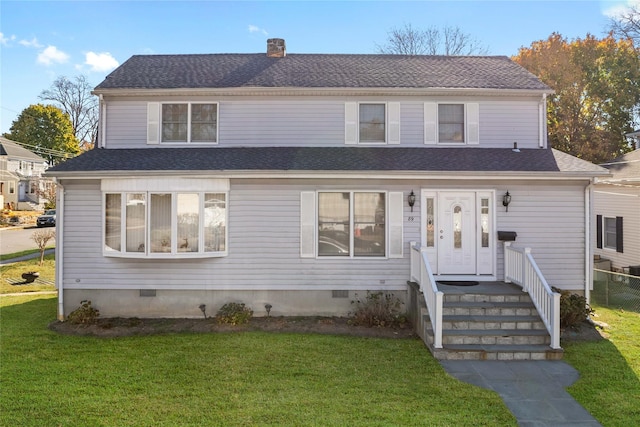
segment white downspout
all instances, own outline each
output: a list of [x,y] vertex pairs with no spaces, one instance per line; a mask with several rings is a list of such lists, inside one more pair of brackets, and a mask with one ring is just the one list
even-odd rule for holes
[[546,146],[547,120],[547,116],[546,112],[547,108],[547,103],[546,101],[547,97],[546,93],[542,95],[542,99],[539,105],[539,148],[545,148]]
[[99,148],[105,148],[106,144],[106,104],[102,94],[99,95],[100,106],[99,110],[100,118],[99,135],[100,139]]
[[64,312],[63,270],[63,263],[64,265],[63,254],[64,226],[64,188],[57,180],[57,193],[56,210],[57,214],[56,229],[55,265],[55,280],[58,290],[58,310],[57,317],[59,321],[63,321],[65,317]]
[[590,291],[593,284],[593,258],[591,236],[592,217],[593,209],[593,186],[595,183],[595,178],[591,178],[589,185],[585,186],[585,297],[588,304],[590,301]]

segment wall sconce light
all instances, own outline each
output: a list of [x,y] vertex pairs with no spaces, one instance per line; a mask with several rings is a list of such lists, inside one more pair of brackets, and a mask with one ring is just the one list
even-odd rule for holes
[[509,192],[508,191],[504,194],[503,198],[502,203],[508,213],[508,207],[511,202],[511,196]]
[[412,190],[408,197],[408,204],[411,208],[411,212],[413,212],[413,208],[415,203],[416,197],[413,191],[414,190]]

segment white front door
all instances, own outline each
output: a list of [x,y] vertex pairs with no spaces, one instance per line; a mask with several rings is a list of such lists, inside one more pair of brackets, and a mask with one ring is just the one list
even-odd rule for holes
[[434,275],[494,275],[495,243],[492,237],[493,231],[494,215],[491,208],[493,201],[493,193],[489,191],[423,191],[423,246],[427,248],[427,253]]
[[438,249],[438,274],[476,274],[476,235],[475,192],[447,192],[438,194],[438,225],[437,229]]

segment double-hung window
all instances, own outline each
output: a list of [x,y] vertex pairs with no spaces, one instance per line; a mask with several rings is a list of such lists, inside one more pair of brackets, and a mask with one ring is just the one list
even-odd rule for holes
[[438,140],[442,143],[465,143],[465,131],[464,108],[464,104],[438,104]]
[[621,253],[624,251],[623,244],[623,217],[608,217],[601,215],[596,215],[596,229],[597,248],[602,249],[602,248],[611,249]]
[[[128,186],[113,180],[103,185],[104,199],[104,254],[108,256],[133,257],[161,257],[165,256],[196,257],[224,256],[227,252],[227,207],[228,193],[224,185],[214,185],[206,189],[206,185],[186,185],[180,190],[178,185],[162,187],[162,185],[148,185],[147,191],[113,191]],[[145,188],[143,183],[139,188]]]
[[425,102],[424,107],[424,144],[442,144],[451,145],[466,144],[470,145],[479,144],[479,103],[447,103]]
[[218,139],[217,135],[218,123],[218,105],[215,103],[163,103],[161,110],[161,141],[165,143],[216,143]]
[[386,128],[385,123],[386,119],[385,104],[367,104],[363,103],[359,105],[359,141],[362,143],[382,143],[386,142]]
[[400,102],[345,102],[345,144],[400,144]]

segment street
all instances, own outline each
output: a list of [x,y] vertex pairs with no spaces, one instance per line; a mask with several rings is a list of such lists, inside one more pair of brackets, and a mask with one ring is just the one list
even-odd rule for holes
[[[8,254],[33,249],[38,249],[37,245],[31,238],[33,233],[38,230],[55,230],[55,228],[38,228],[34,226],[27,228],[8,228],[0,229],[0,255]],[[55,240],[52,239],[47,246],[51,246],[55,245]]]

